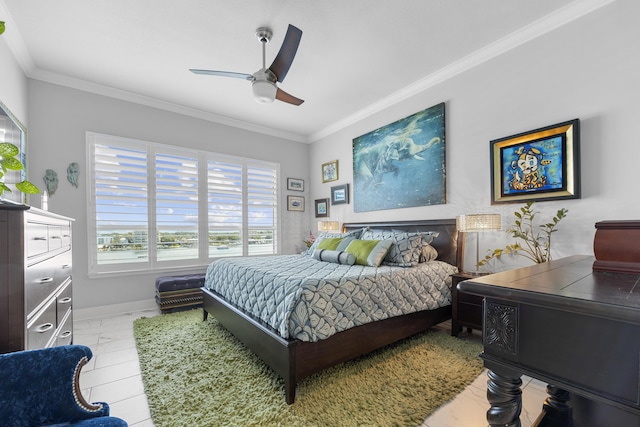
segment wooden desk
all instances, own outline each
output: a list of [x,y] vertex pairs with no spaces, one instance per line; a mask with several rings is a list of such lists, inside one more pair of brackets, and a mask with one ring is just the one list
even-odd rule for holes
[[592,271],[593,256],[574,256],[547,263],[471,279],[458,283],[459,290],[483,297],[483,352],[481,356],[489,372],[487,397],[491,406],[487,413],[489,426],[519,426],[522,401],[520,376],[524,374],[548,383],[548,395],[535,426],[565,426],[584,427],[621,426],[640,427],[640,274],[617,273]]

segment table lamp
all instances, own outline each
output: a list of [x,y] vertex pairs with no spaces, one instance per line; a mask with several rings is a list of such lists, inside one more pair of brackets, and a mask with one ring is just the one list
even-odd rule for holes
[[[468,214],[466,215],[461,215],[456,218],[456,225],[458,232],[468,233],[469,232],[476,232],[476,257],[475,272],[471,274],[479,274],[479,232],[492,231],[501,230],[501,214]],[[466,234],[463,241],[462,256],[462,261],[460,267],[464,269],[464,240],[466,240]]]

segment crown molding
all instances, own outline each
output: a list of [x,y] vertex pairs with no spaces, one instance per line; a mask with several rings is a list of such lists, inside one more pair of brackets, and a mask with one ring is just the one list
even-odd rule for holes
[[415,82],[323,129],[308,136],[284,131],[212,113],[106,86],[37,69],[16,26],[13,21],[4,1],[0,0],[0,11],[8,25],[14,31],[6,31],[3,36],[6,40],[9,48],[22,68],[27,77],[126,101],[160,109],[250,131],[303,143],[313,143],[360,121],[371,115],[386,109],[433,87],[513,49],[618,0],[577,0],[570,4],[439,70]]
[[359,111],[309,136],[309,143],[313,143],[360,121],[374,114],[391,107],[401,102],[433,87],[453,77],[476,67],[525,43],[535,39],[617,0],[576,0],[576,1],[552,13],[455,62],[382,99]]
[[42,70],[37,70],[27,76],[30,78],[75,89],[138,104],[208,121],[261,134],[277,137],[297,142],[308,142],[305,136],[240,120],[217,114],[208,112],[135,93],[66,76]]

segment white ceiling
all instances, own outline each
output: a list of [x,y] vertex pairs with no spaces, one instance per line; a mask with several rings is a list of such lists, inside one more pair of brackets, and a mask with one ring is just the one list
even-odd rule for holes
[[[343,127],[363,116],[388,105],[567,22],[600,6],[605,0],[321,0],[0,0],[0,19],[8,22],[4,37],[28,77],[100,93],[304,142],[311,142]],[[278,51],[289,23],[301,28],[303,34],[298,53],[281,89],[306,101],[298,107],[283,103],[259,104],[253,100],[250,83],[244,80],[191,74],[189,67],[253,73],[261,67],[261,47],[254,34],[256,27],[267,26],[273,30],[273,39],[267,46],[267,67]]]

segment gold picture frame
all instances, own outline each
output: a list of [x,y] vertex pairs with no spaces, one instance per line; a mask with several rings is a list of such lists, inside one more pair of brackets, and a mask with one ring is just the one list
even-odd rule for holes
[[542,128],[495,140],[490,141],[492,181],[491,192],[493,204],[580,198],[579,118]]
[[321,168],[322,176],[322,182],[324,183],[338,180],[339,175],[338,172],[338,160],[335,160],[322,164]]

